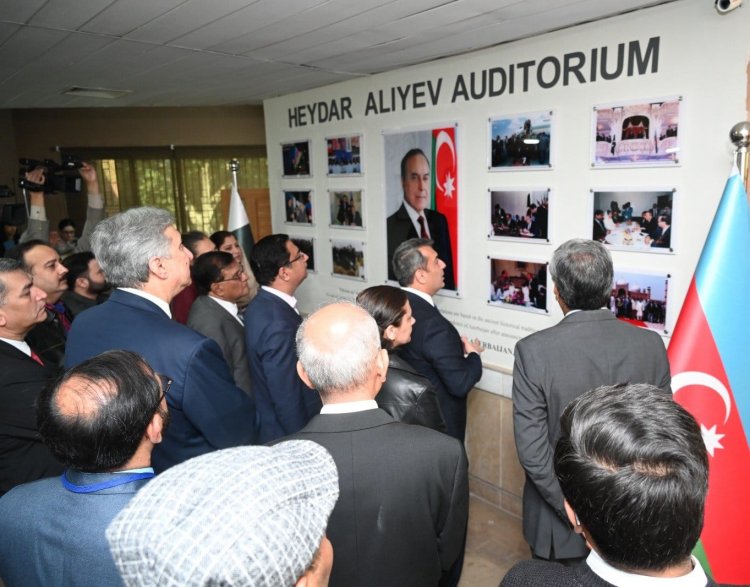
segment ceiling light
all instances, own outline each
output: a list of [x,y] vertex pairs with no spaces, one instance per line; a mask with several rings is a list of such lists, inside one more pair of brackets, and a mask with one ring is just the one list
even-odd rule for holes
[[132,90],[119,90],[103,88],[91,88],[74,86],[63,91],[62,94],[81,97],[85,97],[103,99],[116,99],[128,94],[132,93]]

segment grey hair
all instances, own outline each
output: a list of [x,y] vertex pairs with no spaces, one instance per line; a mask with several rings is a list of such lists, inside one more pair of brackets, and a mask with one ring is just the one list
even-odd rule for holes
[[152,207],[139,207],[117,214],[98,223],[91,237],[92,250],[109,282],[115,286],[138,288],[149,279],[149,260],[155,257],[168,257],[170,243],[164,232],[168,227],[174,225],[174,219],[167,211]]
[[[18,260],[10,258],[0,258],[0,275],[18,271],[26,272],[23,264]],[[4,306],[7,293],[7,287],[4,280],[0,278],[0,306]]]
[[560,298],[569,309],[591,310],[598,309],[607,304],[610,297],[614,279],[612,259],[609,252],[600,242],[584,239],[571,239],[559,246],[553,254],[550,266],[551,277],[555,284]]
[[346,346],[340,346],[320,343],[325,337],[313,337],[308,331],[308,326],[311,319],[315,317],[316,312],[307,317],[298,329],[296,336],[296,344],[299,361],[317,392],[324,396],[331,393],[344,392],[364,384],[369,376],[372,365],[381,347],[379,331],[376,322],[364,309],[350,302],[332,302],[346,305],[356,309],[361,318],[354,328],[350,328],[346,335]]
[[392,260],[392,265],[395,276],[401,286],[409,286],[413,283],[415,274],[418,269],[426,269],[427,260],[419,250],[420,247],[429,246],[433,246],[433,241],[429,239],[413,238],[401,243],[395,251]]

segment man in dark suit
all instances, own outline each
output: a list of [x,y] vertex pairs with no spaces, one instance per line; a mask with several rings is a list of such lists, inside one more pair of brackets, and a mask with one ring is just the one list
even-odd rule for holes
[[400,355],[422,375],[428,378],[436,390],[449,434],[463,442],[466,428],[466,396],[483,374],[480,354],[484,349],[478,340],[470,341],[464,336],[460,336],[457,330],[436,308],[432,296],[443,287],[445,264],[434,249],[430,240],[411,239],[401,244],[395,251],[392,261],[394,272],[400,284],[407,294],[415,321],[410,342],[396,350]]
[[239,300],[246,299],[249,293],[248,277],[239,262],[229,253],[218,251],[211,251],[200,256],[194,263],[191,272],[198,296],[192,304],[187,323],[189,327],[217,342],[229,367],[237,386],[247,393],[251,394],[251,384],[249,366],[245,347],[243,318],[238,307]]
[[650,246],[656,248],[671,248],[671,217],[668,215],[660,215],[657,220],[658,228],[658,232],[655,239],[650,242]]
[[105,297],[103,293],[108,287],[104,274],[98,262],[90,251],[71,254],[61,262],[68,271],[66,275],[68,289],[62,293],[62,301],[70,312],[73,318],[82,312],[104,301]]
[[38,434],[34,406],[39,393],[57,372],[57,367],[43,362],[24,339],[31,329],[46,318],[45,302],[47,297],[44,291],[32,284],[32,280],[17,260],[0,258],[0,373],[0,470],[0,496],[19,484],[62,473],[62,465],[52,455]]
[[641,232],[646,234],[652,239],[656,239],[658,236],[659,230],[656,219],[654,219],[652,210],[645,210],[642,212],[641,225]]
[[591,551],[585,561],[573,569],[553,562],[536,560],[520,562],[511,569],[502,582],[503,587],[583,586],[648,585],[653,587],[675,585],[715,586],[691,553],[701,534],[708,483],[708,457],[699,426],[693,417],[661,389],[645,384],[620,385],[601,387],[583,394],[566,408],[561,419],[561,435],[554,454],[555,471],[565,497],[565,508],[568,519],[575,532],[584,535]]
[[387,351],[381,349],[377,325],[366,311],[349,303],[335,303],[316,311],[304,322],[297,335],[299,354],[298,372],[308,386],[319,391],[324,405],[321,411],[295,438],[317,442],[330,452],[338,468],[340,495],[328,524],[328,535],[335,551],[335,562],[330,581],[331,587],[397,586],[435,587],[461,553],[468,511],[467,459],[462,445],[448,436],[428,428],[400,423],[379,408],[374,400],[385,378],[388,365]]
[[69,466],[63,475],[18,486],[0,499],[0,576],[7,587],[45,587],[49,585],[114,586],[122,584],[105,537],[105,531],[110,522],[132,497],[154,474],[150,459],[153,447],[160,442],[169,419],[165,399],[170,382],[161,378],[137,354],[125,351],[111,351],[86,361],[63,375],[39,396],[38,419],[40,432],[55,456]]
[[254,400],[235,385],[219,346],[213,341],[170,319],[169,303],[190,281],[189,263],[193,255],[182,245],[180,234],[174,226],[172,217],[165,210],[144,207],[131,209],[102,221],[92,235],[93,250],[109,281],[117,287],[107,302],[83,312],[76,318],[69,335],[66,354],[66,366],[71,367],[106,350],[125,349],[138,352],[159,372],[168,376],[174,381],[168,401],[172,415],[172,425],[153,457],[154,467],[158,472],[194,456],[222,448],[253,443],[256,438],[256,416]]
[[598,209],[594,212],[593,227],[593,240],[603,242],[607,235],[607,230],[604,224],[604,214],[602,210]]
[[[430,163],[423,151],[419,149],[412,149],[406,153],[401,162],[401,178],[404,197],[404,201],[397,211],[387,218],[387,255],[390,262],[398,246],[407,239],[416,238],[433,239],[434,247],[445,264],[443,288],[452,290],[456,290],[456,284],[448,221],[442,213],[429,209],[431,185]],[[398,279],[389,263],[388,278],[394,280]]]
[[552,466],[552,454],[560,432],[559,418],[565,406],[588,389],[621,382],[643,382],[658,386],[666,393],[670,392],[670,370],[663,341],[656,333],[617,320],[606,307],[612,291],[613,271],[611,256],[601,243],[584,239],[574,239],[564,243],[554,252],[550,267],[555,296],[565,316],[556,326],[537,332],[518,342],[516,346],[512,396],[515,439],[519,458],[526,474],[523,502],[523,525],[524,535],[535,557],[553,560],[578,559],[588,552],[583,540],[571,530],[563,506],[563,496]]

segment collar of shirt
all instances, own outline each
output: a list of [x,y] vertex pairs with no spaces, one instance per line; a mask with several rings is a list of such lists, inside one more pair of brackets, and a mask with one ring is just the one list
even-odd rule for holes
[[16,348],[25,354],[30,357],[31,355],[31,351],[30,347],[26,341],[22,340],[16,340],[0,337],[0,341],[3,341]]
[[344,414],[364,411],[379,408],[375,400],[360,400],[362,401],[343,402],[323,405],[320,414]]
[[142,468],[138,468],[118,471],[114,471],[111,473],[123,474],[146,473],[154,473],[154,469],[151,467],[144,467]]
[[127,287],[120,287],[119,289],[150,301],[155,304],[171,319],[172,315],[170,307],[168,303],[154,295],[139,289]]
[[214,296],[209,293],[208,298],[215,302],[224,309],[241,324],[243,323],[241,321],[238,317],[238,309],[237,304]]
[[278,297],[284,301],[293,309],[298,313],[299,313],[296,308],[297,302],[296,298],[285,293],[279,290],[264,285],[260,287],[266,291]]
[[430,238],[431,238],[430,232],[426,217],[423,212],[419,212],[415,209],[404,199],[403,203],[409,217],[410,218],[418,236],[421,238],[421,228],[418,221],[419,215],[423,216],[425,220],[424,224],[425,230]]
[[407,291],[421,298],[431,305],[431,306],[435,307],[435,304],[431,296],[430,296],[424,292],[418,290],[411,287],[401,287],[402,290]]
[[629,573],[615,568],[610,565],[597,553],[592,549],[585,562],[597,576],[618,587],[705,587],[707,578],[701,566],[695,557],[690,557],[694,568],[689,574],[678,577],[662,578]]

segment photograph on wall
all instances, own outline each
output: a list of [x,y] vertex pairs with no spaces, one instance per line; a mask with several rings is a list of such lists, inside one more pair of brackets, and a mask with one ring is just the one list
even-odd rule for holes
[[363,229],[362,190],[329,190],[330,225],[333,227],[339,227],[359,229]]
[[307,267],[308,272],[316,272],[315,263],[315,239],[311,237],[294,236],[290,235],[289,238],[300,250],[308,256]]
[[655,100],[642,100],[612,105],[595,106],[592,119],[592,167],[625,166],[671,166],[679,163],[679,120],[681,96]]
[[490,278],[488,302],[489,305],[538,313],[548,313],[547,302],[548,298],[547,291],[547,263],[526,260],[489,257],[490,265]]
[[331,239],[331,245],[333,268],[333,276],[345,277],[360,280],[366,280],[364,253],[364,242],[360,241],[349,240]]
[[553,111],[542,111],[538,112],[491,118],[489,119],[490,139],[488,170],[495,171],[533,169],[548,169],[552,168],[551,151],[552,127]]
[[354,135],[326,138],[327,156],[327,174],[330,176],[359,176],[363,174],[361,154],[361,150],[362,135]]
[[311,176],[310,151],[310,140],[290,143],[282,143],[283,169],[283,177],[298,178]]
[[285,190],[283,193],[286,218],[285,223],[308,224],[313,224],[312,190],[291,191]]
[[673,188],[644,188],[615,190],[609,189],[591,189],[591,195],[592,239],[601,242],[613,250],[617,250],[659,253],[673,253],[673,209],[677,191]]
[[668,298],[670,275],[619,269],[615,266],[613,285],[609,303],[609,308],[613,315],[619,319],[643,328],[653,330],[660,334],[670,334],[667,328],[668,308]]
[[411,238],[428,238],[434,241],[434,247],[440,258],[446,263],[443,293],[454,294],[457,290],[459,270],[458,263],[459,236],[458,231],[459,195],[458,171],[457,124],[444,124],[411,131],[398,130],[384,131],[384,147],[386,206],[387,255],[385,260],[389,280],[396,281],[391,262],[395,250],[402,242]]
[[492,240],[503,240],[508,239],[542,243],[549,243],[549,200],[550,192],[549,188],[516,188],[512,190],[504,190],[497,188],[489,188],[489,196],[490,230],[488,237]]

